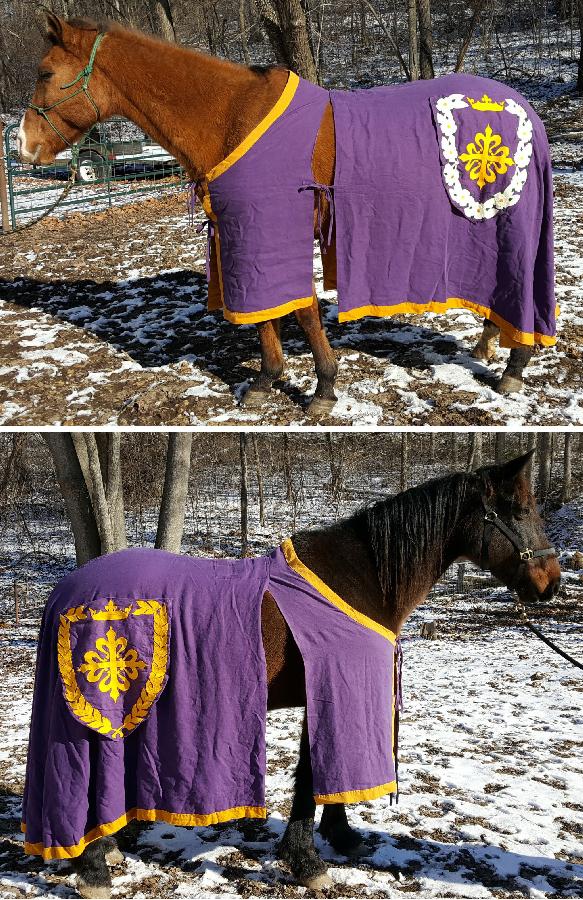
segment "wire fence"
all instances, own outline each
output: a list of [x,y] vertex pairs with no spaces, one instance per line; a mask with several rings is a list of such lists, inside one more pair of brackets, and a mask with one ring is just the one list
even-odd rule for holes
[[[91,129],[79,146],[79,159],[74,186],[58,207],[73,212],[89,212],[133,201],[138,196],[155,196],[161,192],[183,188],[187,182],[186,173],[177,160],[135,126],[125,120],[115,119]],[[5,128],[2,142],[4,178],[0,178],[0,192],[3,210],[3,230],[8,231],[35,220],[54,204],[71,177],[71,151],[67,150],[59,154],[50,166],[34,166],[20,160],[17,143],[18,123],[12,123]]]

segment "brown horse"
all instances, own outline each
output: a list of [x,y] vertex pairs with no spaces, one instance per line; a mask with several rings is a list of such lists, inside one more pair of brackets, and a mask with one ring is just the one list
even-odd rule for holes
[[[524,470],[532,454],[528,453],[505,464],[482,468],[473,474],[459,473],[436,479],[380,502],[335,525],[293,535],[293,544],[303,562],[355,609],[398,634],[415,608],[423,602],[440,575],[457,559],[467,559],[488,569],[528,604],[553,597],[559,589],[560,569],[553,549],[549,547]],[[313,890],[332,884],[314,847],[313,832],[315,808],[307,730],[304,720],[292,810],[279,852],[297,880]],[[262,609],[262,631],[267,663],[269,709],[305,707],[304,673],[300,653],[272,595],[265,594]],[[112,884],[107,862],[119,856],[112,838],[102,838],[90,844],[74,863],[79,876],[79,889],[84,897],[107,897]],[[349,856],[364,852],[361,836],[348,825],[344,804],[324,805],[319,831],[338,853]]]
[[[272,108],[285,87],[289,72],[280,68],[250,68],[167,43],[111,23],[99,24],[82,20],[64,21],[48,12],[48,36],[51,46],[41,62],[32,103],[42,111],[52,107],[45,118],[30,108],[24,115],[18,135],[22,161],[38,164],[50,164],[57,153],[80,138],[98,120],[120,115],[132,120],[176,157],[195,182],[232,152]],[[308,411],[316,417],[330,411],[336,400],[334,388],[338,365],[323,327],[318,299],[314,296],[313,305],[295,312],[313,353],[318,384]],[[261,404],[285,367],[278,318],[257,325],[261,347],[261,371],[245,394],[245,404]],[[316,183],[333,184],[335,160],[335,136],[331,105],[326,106],[313,154],[313,173]],[[532,348],[513,348],[499,387],[502,392],[521,390],[523,369],[530,359]],[[99,47],[91,77],[89,94],[76,84],[63,94],[63,86],[70,85],[88,63],[98,32],[105,31],[108,36]],[[498,327],[487,321],[473,355],[487,361],[494,357]],[[324,227],[327,231],[328,207],[323,203]]]

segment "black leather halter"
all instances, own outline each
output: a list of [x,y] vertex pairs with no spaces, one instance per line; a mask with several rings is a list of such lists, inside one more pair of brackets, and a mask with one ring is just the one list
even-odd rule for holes
[[482,492],[481,501],[484,511],[484,522],[482,540],[480,564],[483,570],[488,568],[489,554],[489,546],[494,530],[497,529],[509,540],[516,550],[522,562],[527,562],[533,559],[552,556],[557,556],[555,548],[551,547],[535,550],[526,547],[517,531],[512,528],[503,521],[492,507],[488,505],[485,495]]

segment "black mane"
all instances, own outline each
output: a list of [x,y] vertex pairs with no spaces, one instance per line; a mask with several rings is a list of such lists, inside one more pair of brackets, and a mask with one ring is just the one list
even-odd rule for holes
[[433,479],[389,498],[375,503],[356,514],[356,519],[368,538],[375,563],[383,595],[383,603],[387,603],[398,585],[415,583],[417,571],[427,563],[427,551],[429,547],[435,552],[436,568],[441,572],[443,551],[457,523],[469,490],[475,483],[475,478],[470,474],[457,473],[443,477]]

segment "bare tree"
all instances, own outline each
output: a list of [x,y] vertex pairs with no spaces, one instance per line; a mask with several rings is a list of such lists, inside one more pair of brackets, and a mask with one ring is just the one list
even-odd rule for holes
[[569,432],[565,432],[563,437],[564,441],[563,460],[563,480],[561,498],[562,504],[566,503],[571,499],[572,481],[572,441],[573,435]]
[[483,10],[489,0],[474,0],[472,14],[469,21],[466,32],[459,49],[454,69],[455,73],[463,70],[465,61],[465,57],[473,39],[475,32],[480,20]]
[[240,467],[240,506],[241,528],[241,557],[247,557],[249,552],[248,539],[248,469],[247,450],[248,434],[244,432],[240,432],[239,437]]
[[318,82],[318,74],[310,37],[305,11],[300,0],[258,0],[262,24],[278,61],[298,74],[305,79],[314,82]]
[[548,431],[542,431],[537,433],[538,478],[538,494],[542,503],[546,502],[550,490],[551,468],[552,434]]
[[433,54],[433,35],[431,17],[431,0],[417,0],[417,6],[419,25],[419,40],[420,74],[422,79],[430,79],[434,77]]
[[467,466],[468,470],[474,470],[479,468],[482,464],[482,436],[481,432],[475,431],[471,433],[470,444],[470,448]]
[[408,443],[408,432],[402,432],[400,438],[400,490],[403,491],[407,489],[408,479],[407,477],[408,473],[408,452],[409,448]]
[[495,437],[495,462],[499,464],[504,462],[506,457],[506,432],[502,431],[497,431]]
[[417,28],[417,5],[416,0],[407,0],[408,41],[409,73],[409,77],[411,81],[418,80],[420,76],[419,59],[419,48]]
[[578,17],[580,36],[580,49],[578,65],[577,89],[580,94],[583,94],[583,0],[577,0]]
[[176,36],[170,0],[150,0],[152,15],[155,31],[164,39],[174,43]]
[[263,475],[262,471],[257,439],[256,433],[252,433],[251,436],[253,450],[254,454],[255,466],[258,490],[259,510],[260,527],[264,527],[266,523],[265,514]]
[[91,559],[101,554],[101,541],[91,499],[70,432],[60,432],[48,432],[43,435],[52,457],[56,475],[71,524],[75,546],[77,564],[82,565]]
[[184,527],[185,509],[190,468],[192,440],[192,432],[171,432],[168,437],[168,446],[166,460],[166,470],[156,538],[155,547],[177,553],[180,551]]

